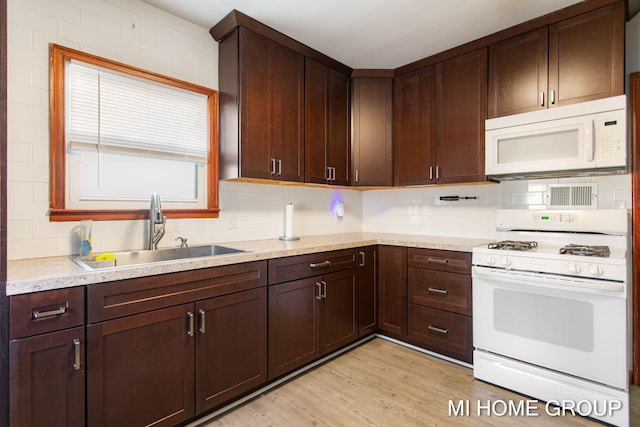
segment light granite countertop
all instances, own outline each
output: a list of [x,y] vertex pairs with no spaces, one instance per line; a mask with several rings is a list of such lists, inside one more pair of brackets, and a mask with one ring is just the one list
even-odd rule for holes
[[473,247],[488,243],[489,239],[475,239],[440,236],[425,236],[402,234],[368,233],[347,233],[330,235],[302,236],[298,241],[284,241],[277,239],[214,243],[220,245],[247,251],[233,254],[168,261],[146,264],[86,271],[66,256],[8,261],[8,278],[6,290],[7,295],[13,295],[141,277],[218,266],[313,253],[358,247],[378,244],[470,252]]

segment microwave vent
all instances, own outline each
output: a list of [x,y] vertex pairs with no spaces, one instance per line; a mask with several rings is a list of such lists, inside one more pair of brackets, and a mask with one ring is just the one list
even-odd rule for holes
[[577,207],[584,208],[597,208],[597,188],[596,184],[559,184],[557,185],[549,185],[547,196],[547,204],[549,207],[560,208]]

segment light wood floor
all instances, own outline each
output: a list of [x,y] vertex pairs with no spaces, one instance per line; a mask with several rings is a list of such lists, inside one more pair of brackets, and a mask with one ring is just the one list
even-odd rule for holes
[[[382,339],[376,338],[284,384],[209,422],[206,427],[226,426],[442,426],[602,426],[597,422],[577,416],[552,417],[547,414],[543,403],[538,403],[537,417],[514,416],[488,417],[485,410],[482,416],[477,417],[477,401],[513,401],[515,405],[525,397],[474,379],[472,370],[416,351]],[[460,400],[470,400],[470,416],[449,416],[449,399],[456,403]],[[640,393],[635,386],[632,395],[632,425],[640,425]]]

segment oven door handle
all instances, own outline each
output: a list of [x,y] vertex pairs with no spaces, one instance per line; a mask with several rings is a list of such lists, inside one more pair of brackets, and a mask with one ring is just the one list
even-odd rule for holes
[[509,284],[516,286],[526,285],[531,286],[542,286],[548,288],[559,289],[577,292],[581,290],[587,290],[609,296],[619,296],[623,297],[625,292],[625,284],[618,282],[592,280],[548,274],[539,274],[535,273],[482,267],[480,266],[472,266],[472,278],[481,278],[485,280],[491,280]]

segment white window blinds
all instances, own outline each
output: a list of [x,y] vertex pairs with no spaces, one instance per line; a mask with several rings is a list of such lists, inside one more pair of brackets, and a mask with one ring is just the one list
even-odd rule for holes
[[117,153],[167,159],[206,163],[208,143],[207,96],[167,85],[124,75],[107,69],[91,66],[82,62],[72,61],[67,66],[66,114],[67,120],[67,143],[70,150]]

